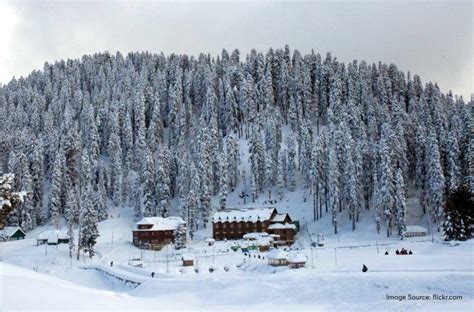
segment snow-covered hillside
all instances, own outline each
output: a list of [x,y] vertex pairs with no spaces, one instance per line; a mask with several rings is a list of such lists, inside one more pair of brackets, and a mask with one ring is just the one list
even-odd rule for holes
[[[0,264],[1,300],[4,311],[29,310],[73,310],[134,309],[153,310],[158,306],[165,309],[198,309],[213,310],[244,309],[253,311],[262,309],[301,310],[401,310],[432,309],[441,311],[458,309],[467,310],[472,306],[474,297],[471,289],[473,264],[472,259],[473,241],[462,242],[458,245],[431,241],[431,237],[408,238],[403,241],[393,238],[367,238],[363,231],[336,236],[326,235],[325,246],[311,249],[308,244],[308,233],[301,232],[295,245],[301,247],[296,251],[307,258],[307,268],[292,270],[286,267],[276,268],[267,265],[266,253],[252,253],[250,258],[229,248],[234,242],[218,242],[212,247],[201,241],[190,242],[185,250],[177,251],[165,248],[158,252],[139,250],[131,244],[132,216],[118,209],[114,218],[99,223],[100,236],[96,247],[97,253],[93,260],[83,256],[79,261],[69,258],[68,245],[48,246],[44,245],[36,246],[35,235],[44,229],[39,229],[30,234],[25,240],[2,243],[3,260]],[[431,295],[463,296],[457,300],[411,300],[399,301],[386,299],[387,295],[399,296],[418,295]],[[193,254],[197,262],[194,267],[182,268],[180,258],[183,253]],[[105,274],[101,270],[123,278],[137,281],[142,284],[135,288]],[[145,264],[143,268],[132,267],[129,260],[141,258]],[[402,248],[412,250],[414,254],[405,256],[394,254],[395,250]],[[319,229],[322,233],[331,232],[332,225]],[[368,265],[368,273],[361,273],[362,264]],[[151,278],[151,272],[156,272],[155,278]],[[211,274],[208,268],[215,268]],[[203,230],[200,235],[207,236]],[[115,266],[110,267],[111,260]]]
[[[8,217],[7,225],[22,227],[27,233],[27,240],[2,243],[1,283],[2,309],[103,309],[110,300],[111,308],[128,308],[279,309],[391,309],[395,310],[468,308],[472,306],[472,217],[457,212],[465,205],[452,205],[452,190],[461,190],[460,199],[474,189],[472,170],[472,103],[449,92],[443,93],[436,83],[423,84],[420,77],[403,71],[393,64],[341,63],[328,52],[325,57],[313,52],[305,56],[287,47],[262,53],[254,50],[242,58],[238,49],[229,54],[225,49],[218,57],[137,53],[111,55],[107,52],[46,65],[42,70],[0,86],[0,172],[13,172],[14,178],[2,187],[2,194],[20,191],[28,195]],[[290,250],[291,256],[307,259],[306,268],[295,270],[267,265],[268,253],[232,251],[233,241],[218,241],[211,248],[204,240],[211,236],[211,214],[227,207],[271,206],[288,213],[301,227]],[[167,246],[159,251],[139,250],[132,243],[132,231],[138,219],[157,216],[179,216],[186,222],[187,248],[181,251]],[[35,238],[42,230],[66,230],[70,245],[36,246]],[[436,294],[463,296],[461,301],[391,301],[387,296]],[[415,238],[406,236],[410,224],[428,228],[427,235]],[[180,259],[184,252],[195,257],[194,267],[183,268]],[[326,238],[324,246],[310,247],[320,233]],[[413,255],[395,256],[395,249],[411,249]],[[450,245],[443,242],[454,239],[468,241]],[[364,263],[370,271],[360,272]]]

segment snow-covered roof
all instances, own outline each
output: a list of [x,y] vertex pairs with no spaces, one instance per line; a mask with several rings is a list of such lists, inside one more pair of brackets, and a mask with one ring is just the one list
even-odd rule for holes
[[295,230],[296,228],[296,226],[294,224],[286,223],[285,224],[281,223],[274,223],[276,224],[272,224],[267,228],[270,229],[291,229]]
[[207,238],[206,237],[205,242],[210,243],[216,242],[215,241],[215,239],[213,238]]
[[411,225],[413,226],[406,226],[406,232],[410,233],[411,232],[427,232],[427,229],[421,226],[415,225]]
[[274,241],[273,237],[268,236],[266,237],[261,237],[257,240],[257,244],[260,246],[266,246],[270,245]]
[[182,256],[182,260],[187,261],[194,260],[194,255],[190,254],[183,254]]
[[305,256],[300,253],[291,253],[288,258],[288,261],[291,263],[306,263],[307,260]]
[[170,230],[174,230],[178,229],[181,225],[185,225],[185,223],[181,217],[169,217],[165,218],[159,217],[146,217],[137,223],[137,225],[151,225],[153,226],[149,229],[138,229],[136,230],[143,231],[157,231]]
[[10,238],[13,235],[19,230],[24,234],[25,234],[21,228],[19,227],[12,226],[8,227],[3,228],[5,229],[0,230],[0,237],[4,237],[3,236]]
[[286,217],[289,215],[287,213],[283,213],[281,214],[277,214],[272,220],[272,222],[284,222]]
[[288,257],[288,253],[278,249],[273,249],[275,250],[270,251],[267,256],[270,259],[278,260],[287,259]]
[[248,233],[244,235],[243,236],[244,239],[257,240],[263,237],[265,237],[269,235],[268,233],[264,232],[251,232],[253,233]]
[[48,230],[39,234],[37,238],[39,240],[46,240],[51,243],[55,242],[56,244],[59,238],[60,239],[68,239],[67,231],[63,230]]
[[269,220],[275,208],[254,208],[250,209],[248,208],[246,209],[237,209],[221,211],[214,214],[212,220],[214,223],[225,222],[232,222],[234,221],[239,222],[243,221],[246,222],[251,221],[249,222],[265,221]]

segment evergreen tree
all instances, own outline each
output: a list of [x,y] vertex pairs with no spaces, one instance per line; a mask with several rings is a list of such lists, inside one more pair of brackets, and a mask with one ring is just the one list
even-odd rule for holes
[[219,193],[220,205],[220,209],[225,209],[227,205],[228,183],[228,177],[227,170],[228,166],[227,162],[227,158],[225,154],[224,154],[222,155],[221,156],[220,174]]
[[65,196],[65,192],[63,188],[63,173],[65,162],[64,156],[60,148],[56,154],[54,163],[53,170],[49,200],[49,214],[51,219],[55,225],[59,224],[60,215],[65,204],[66,199]]
[[427,163],[426,165],[427,183],[427,203],[433,220],[438,223],[438,230],[440,226],[439,222],[442,217],[442,206],[444,198],[445,182],[440,160],[440,156],[438,144],[435,135],[435,131],[429,131],[428,136],[428,141],[426,155],[427,155],[426,159]]
[[156,216],[155,187],[154,163],[152,158],[151,151],[147,150],[144,157],[144,161],[145,161],[142,174],[143,203],[144,208],[143,213],[144,217],[151,217]]
[[97,217],[96,208],[94,204],[92,191],[90,185],[87,185],[84,193],[84,197],[81,208],[80,223],[80,237],[79,248],[84,250],[84,252],[88,253],[90,258],[91,258],[95,255],[95,251],[94,247],[99,234],[97,227]]
[[406,230],[406,213],[407,215],[406,206],[405,188],[402,171],[399,167],[396,174],[395,187],[396,192],[394,201],[396,212],[396,221],[399,237],[403,240]]
[[466,240],[472,237],[472,226],[474,222],[474,197],[468,184],[460,184],[457,188],[450,190],[447,196],[444,215],[443,232],[444,238],[446,241],[455,240]]

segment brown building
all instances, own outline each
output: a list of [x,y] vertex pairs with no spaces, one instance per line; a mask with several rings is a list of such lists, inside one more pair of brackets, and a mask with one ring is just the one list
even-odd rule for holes
[[133,232],[133,244],[139,248],[150,249],[157,249],[169,243],[175,243],[178,235],[182,235],[182,238],[185,242],[186,236],[186,224],[181,217],[170,217],[166,218],[156,217],[146,217],[137,223],[137,228]]
[[193,256],[189,254],[183,254],[182,259],[182,265],[185,266],[193,266],[194,264],[194,256]]
[[222,240],[227,239],[231,240],[243,238],[245,234],[257,232],[266,232],[272,234],[276,234],[280,235],[280,240],[285,241],[285,243],[290,244],[294,242],[294,236],[296,232],[296,228],[288,214],[279,214],[275,208],[248,208],[244,209],[230,209],[217,212],[212,218],[213,226],[213,238],[217,240]]
[[294,224],[290,223],[273,223],[268,227],[269,233],[279,235],[280,239],[278,240],[286,242],[286,244],[290,244],[294,243],[294,236],[296,231],[296,227]]

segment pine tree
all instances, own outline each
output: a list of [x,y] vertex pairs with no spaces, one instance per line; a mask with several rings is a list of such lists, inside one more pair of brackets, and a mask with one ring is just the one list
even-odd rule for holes
[[227,157],[224,153],[221,157],[220,174],[219,193],[220,205],[220,209],[226,209],[227,204],[228,184],[228,180],[227,167],[228,169]]
[[287,173],[289,190],[292,192],[295,190],[296,186],[296,148],[295,143],[296,139],[293,133],[290,133],[287,140]]
[[445,188],[445,181],[443,172],[441,166],[439,148],[435,135],[435,131],[428,131],[428,141],[426,154],[427,186],[427,203],[433,220],[438,223],[438,230],[441,225],[439,223],[442,217],[442,207]]
[[171,162],[169,154],[169,150],[163,146],[159,156],[157,169],[156,170],[156,180],[157,178],[156,190],[159,200],[159,215],[162,217],[167,217],[169,213],[170,205],[171,191],[170,187],[171,183],[170,179],[171,173]]
[[43,189],[45,180],[44,171],[44,151],[42,146],[43,142],[38,140],[35,144],[32,155],[31,165],[32,193],[33,217],[35,224],[39,225],[43,223],[44,219],[43,210],[43,195],[44,197]]
[[228,163],[229,185],[232,189],[236,187],[239,181],[239,177],[240,153],[239,145],[235,136],[232,132],[231,134],[227,136],[226,142]]
[[460,157],[460,153],[457,135],[457,131],[453,129],[453,130],[449,132],[448,137],[446,152],[447,152],[446,159],[446,189],[449,190],[456,188],[460,181],[460,177],[461,175],[459,163]]
[[468,184],[464,183],[459,185],[457,188],[450,190],[447,196],[444,214],[443,233],[444,238],[446,241],[455,240],[466,240],[472,237],[472,226],[474,223],[474,198],[472,193]]
[[396,215],[396,224],[398,229],[398,233],[401,239],[403,240],[406,230],[406,216],[407,212],[406,205],[405,188],[402,171],[399,167],[396,174],[395,183],[395,200],[394,200]]
[[134,211],[134,215],[137,220],[141,217],[142,217],[142,188],[141,181],[137,174],[133,175],[131,180],[132,182],[133,190],[132,199],[132,203]]
[[99,237],[99,233],[97,227],[97,217],[96,208],[94,204],[93,197],[93,193],[90,185],[87,185],[84,193],[81,207],[80,222],[80,237],[79,248],[84,250],[84,252],[88,253],[91,259],[95,254],[94,246],[95,246],[97,238]]
[[175,231],[175,235],[174,233],[175,239],[175,243],[174,245],[177,250],[185,248],[186,242],[186,228],[183,226],[178,226],[178,227]]
[[99,167],[98,176],[97,185],[96,185],[95,200],[97,207],[97,217],[99,222],[102,221],[106,220],[108,217],[108,207],[106,187],[105,170],[102,166]]
[[378,193],[379,199],[377,202],[381,206],[386,223],[387,237],[389,237],[391,233],[392,220],[394,200],[394,193],[392,161],[391,139],[394,137],[389,124],[386,123],[382,125],[381,141],[379,143],[380,162],[379,167],[380,181]]
[[[120,139],[117,126],[112,125],[112,129],[108,146],[108,151],[110,159],[110,192],[113,204],[116,206],[120,205],[122,201],[122,151],[120,143]],[[117,122],[116,119],[111,122]]]
[[69,240],[68,244],[69,248],[69,257],[72,258],[74,250],[75,250],[75,246],[73,224],[72,222],[68,222],[68,228],[67,235]]
[[54,224],[58,225],[61,213],[66,201],[65,194],[63,187],[63,173],[65,161],[62,149],[59,149],[56,155],[53,168],[51,187],[49,199],[49,210],[50,218]]
[[284,158],[286,155],[285,151],[284,151],[280,153],[277,170],[277,180],[278,194],[280,201],[282,200],[284,196],[285,184],[285,162]]
[[150,151],[147,150],[144,157],[145,162],[143,167],[142,176],[143,202],[144,209],[142,214],[146,217],[151,217],[156,216],[155,187],[154,162]]

